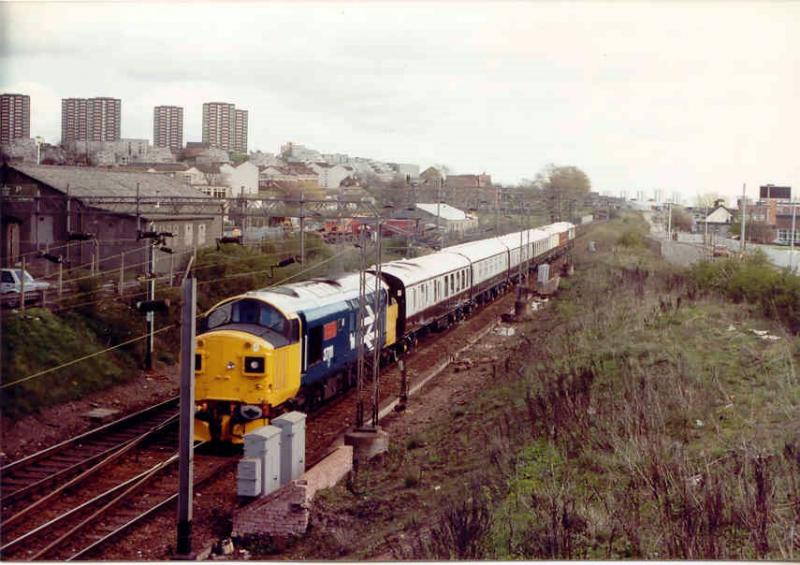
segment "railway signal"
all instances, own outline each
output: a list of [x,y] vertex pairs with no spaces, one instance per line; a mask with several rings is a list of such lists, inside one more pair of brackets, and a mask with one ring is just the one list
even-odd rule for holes
[[87,241],[95,239],[95,234],[84,232],[68,232],[67,237],[67,241]]
[[134,306],[138,311],[143,313],[158,312],[163,313],[168,311],[170,304],[170,299],[165,299],[163,300],[141,300],[135,302]]
[[[148,263],[147,272],[143,280],[147,280],[147,300],[141,301],[142,307],[138,309],[146,314],[147,332],[145,359],[145,370],[152,370],[153,366],[154,332],[155,319],[153,314],[157,311],[165,311],[168,307],[169,301],[155,301],[156,265],[155,252],[157,248],[166,253],[173,253],[172,249],[166,246],[166,237],[173,237],[172,232],[151,230],[137,230],[137,240],[148,239],[151,243],[148,247]],[[157,306],[159,302],[165,303],[165,305]],[[163,310],[156,309],[163,308]]]

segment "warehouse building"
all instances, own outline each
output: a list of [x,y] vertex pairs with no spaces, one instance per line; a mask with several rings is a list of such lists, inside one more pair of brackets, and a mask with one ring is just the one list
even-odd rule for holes
[[0,170],[0,185],[2,192],[2,266],[11,266],[26,258],[26,265],[34,274],[43,272],[48,260],[36,257],[41,251],[61,257],[66,264],[104,271],[117,268],[123,260],[127,269],[138,265],[136,272],[140,272],[147,259],[145,248],[148,242],[137,237],[139,231],[171,232],[156,254],[156,271],[162,273],[184,266],[195,249],[213,244],[222,231],[223,205],[180,181],[167,176],[142,172],[122,172],[97,168],[15,164],[4,164]]

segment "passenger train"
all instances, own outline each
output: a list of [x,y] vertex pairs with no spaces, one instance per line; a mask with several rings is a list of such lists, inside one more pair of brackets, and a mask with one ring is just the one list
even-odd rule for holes
[[[252,291],[226,299],[213,307],[203,317],[196,341],[195,369],[196,385],[196,439],[240,443],[245,433],[260,426],[287,409],[312,407],[355,384],[357,351],[356,343],[360,277],[356,272],[333,279],[318,279]],[[520,263],[528,261],[531,269],[562,254],[572,246],[576,228],[572,223],[560,222],[537,228],[444,248],[426,256],[382,263],[378,285],[373,270],[367,278],[364,343],[369,351],[379,346],[383,360],[391,360],[411,349],[429,331],[443,329],[504,292],[518,277]]]

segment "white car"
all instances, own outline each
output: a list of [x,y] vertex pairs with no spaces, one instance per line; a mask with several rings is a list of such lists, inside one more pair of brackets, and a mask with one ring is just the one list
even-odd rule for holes
[[0,270],[0,293],[4,294],[9,293],[15,293],[20,294],[22,291],[22,278],[24,275],[24,289],[26,294],[29,292],[33,293],[49,289],[50,283],[43,281],[37,281],[26,271],[19,269],[4,268]]

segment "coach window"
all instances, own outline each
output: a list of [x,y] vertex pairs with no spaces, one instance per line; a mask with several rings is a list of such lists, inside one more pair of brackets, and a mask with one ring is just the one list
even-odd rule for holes
[[455,294],[455,274],[451,274],[449,275],[450,281],[450,290],[451,294]]

